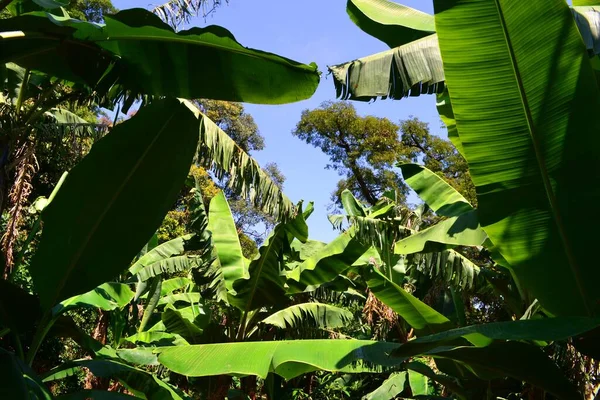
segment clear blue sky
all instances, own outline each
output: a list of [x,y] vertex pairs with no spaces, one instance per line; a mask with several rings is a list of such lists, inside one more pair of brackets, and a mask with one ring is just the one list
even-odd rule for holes
[[[319,87],[311,99],[296,103],[278,106],[256,105],[246,105],[246,109],[254,118],[266,143],[266,149],[252,154],[263,165],[269,162],[276,162],[286,177],[284,192],[295,202],[301,199],[315,201],[315,211],[309,220],[310,238],[328,242],[337,235],[332,229],[327,217],[327,206],[330,202],[330,194],[334,190],[339,177],[336,172],[324,169],[328,159],[321,151],[292,136],[291,132],[300,118],[301,110],[317,108],[322,102],[335,99],[335,91],[331,77],[326,74],[327,66],[348,61],[388,49],[386,45],[364,33],[351,22],[345,10],[346,0],[307,0],[301,1],[279,0],[230,0],[228,5],[224,5],[205,20],[197,17],[192,25],[203,26],[214,24],[222,26],[230,30],[242,45],[278,54],[305,63],[315,62],[323,73]],[[429,123],[431,132],[445,136],[435,106],[435,96],[422,96],[398,101],[388,100],[369,103],[354,102],[359,114],[386,117],[396,122],[413,115]],[[113,0],[114,5],[120,9],[136,7],[151,8],[149,0]],[[432,2],[419,0],[402,0],[403,4],[429,13],[433,13]]]

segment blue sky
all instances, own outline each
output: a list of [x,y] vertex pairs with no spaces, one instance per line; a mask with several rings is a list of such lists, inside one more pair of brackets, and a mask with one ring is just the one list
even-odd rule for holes
[[[266,143],[266,149],[252,154],[263,165],[269,162],[276,162],[286,177],[284,192],[295,202],[301,199],[315,202],[315,211],[309,220],[310,238],[328,242],[337,235],[332,229],[327,217],[327,206],[330,202],[330,194],[334,190],[339,177],[336,172],[324,169],[328,159],[321,151],[292,136],[291,132],[300,118],[301,110],[317,108],[322,102],[336,99],[332,78],[326,74],[327,66],[348,61],[388,49],[387,45],[364,33],[351,22],[345,10],[346,0],[306,0],[302,1],[276,0],[230,0],[228,4],[221,7],[207,19],[195,18],[193,25],[202,26],[214,24],[222,26],[230,30],[242,45],[278,54],[305,63],[315,62],[323,73],[319,87],[311,99],[291,104],[275,106],[259,105],[246,105],[246,109],[254,118]],[[445,136],[435,106],[435,96],[422,96],[398,101],[387,100],[370,103],[354,103],[359,114],[386,117],[395,122],[415,116],[429,123],[431,132]],[[135,7],[151,8],[148,0],[113,0],[114,5],[120,9]],[[403,4],[429,13],[433,13],[432,2],[419,0],[403,0]]]

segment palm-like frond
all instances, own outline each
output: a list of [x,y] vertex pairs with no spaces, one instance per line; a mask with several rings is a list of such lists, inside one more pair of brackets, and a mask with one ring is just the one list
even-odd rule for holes
[[[337,97],[345,100],[368,101],[378,98],[400,99],[409,96],[418,96],[422,94],[433,94],[442,93],[445,87],[445,77],[437,34],[433,34],[404,45],[352,61],[341,64],[330,66],[329,70],[334,79]],[[573,7],[572,11],[577,25],[590,55],[595,56],[600,55],[600,7]]]
[[216,10],[216,8],[222,4],[224,0],[170,0],[162,4],[153,8],[152,12],[161,18],[162,20],[175,28],[183,24],[189,23],[192,18],[201,14],[204,18]]
[[481,270],[479,266],[460,253],[454,250],[445,250],[440,252],[414,254],[407,257],[408,273],[414,278],[424,275],[433,280],[441,280],[451,285],[455,288],[463,290],[470,289],[474,287]]
[[238,146],[229,136],[212,121],[198,111],[202,119],[200,135],[200,142],[198,151],[199,163],[207,168],[211,168],[219,179],[229,175],[229,186],[236,193],[250,200],[253,205],[263,211],[280,219],[285,220],[294,215],[295,211],[294,205],[269,176],[263,171],[258,163]]

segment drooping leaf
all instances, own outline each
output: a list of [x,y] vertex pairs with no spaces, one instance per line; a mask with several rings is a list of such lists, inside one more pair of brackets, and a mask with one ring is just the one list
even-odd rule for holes
[[175,291],[183,288],[189,285],[193,284],[192,280],[188,278],[184,277],[176,277],[178,278],[173,278],[163,281],[161,289],[161,297],[169,294]]
[[347,12],[353,22],[362,30],[372,36],[384,42],[390,47],[396,47],[429,35],[435,32],[435,25],[433,16],[400,4],[386,0],[348,0],[347,5]]
[[526,343],[509,341],[507,342],[498,342],[486,347],[479,348],[473,347],[460,347],[450,350],[431,353],[435,357],[443,357],[464,363],[492,376],[509,377],[535,385],[563,400],[572,400],[581,399],[581,395],[577,391],[574,385],[570,383],[554,362],[549,359],[540,348]]
[[[600,295],[595,286],[600,274],[590,249],[594,240],[579,223],[580,205],[571,195],[575,193],[593,204],[600,194],[588,179],[600,175],[599,165],[594,161],[595,149],[600,143],[600,121],[597,117],[600,94],[586,50],[566,2],[559,0],[536,0],[524,6],[505,0],[456,1],[444,2],[435,0],[436,23],[449,91],[460,137],[478,195],[478,214],[481,225],[519,280],[548,311],[556,315],[592,315],[598,307]],[[586,225],[600,221],[600,212],[594,209],[585,216]],[[491,97],[486,83],[494,81],[496,89]],[[574,163],[583,174],[571,174]],[[534,51],[528,43],[538,43]],[[581,146],[581,137],[585,137],[585,146]],[[542,11],[545,18],[536,18]]]
[[194,234],[190,234],[178,237],[177,237],[159,245],[147,252],[141,257],[130,267],[129,272],[133,275],[137,274],[143,269],[153,264],[164,260],[170,257],[183,254],[186,249],[186,243],[193,239]]
[[161,318],[167,332],[180,335],[190,343],[197,343],[203,332],[201,324],[196,323],[182,316],[180,312],[172,308],[168,308],[161,314]]
[[[333,76],[337,97],[345,100],[370,101],[376,98],[386,98],[398,100],[409,95],[416,96],[423,94],[437,94],[443,96],[437,100],[442,102],[443,108],[437,107],[443,120],[448,117],[444,122],[448,125],[449,138],[462,154],[455,125],[449,97],[444,101],[445,77],[439,48],[437,35],[430,35],[387,51],[375,54],[352,61],[327,67]],[[595,10],[588,7],[574,7],[573,11],[579,30],[590,55],[597,56],[600,52],[600,30],[594,28],[600,10]]]
[[345,211],[347,215],[352,216],[359,216],[363,217],[367,215],[364,207],[360,203],[348,189],[346,189],[340,194],[342,204]]
[[314,285],[319,285],[331,281],[352,266],[370,247],[362,244],[355,236],[356,232],[354,228],[350,228],[349,230],[341,234],[322,249],[309,258],[296,268],[287,274],[288,282],[291,287],[301,291],[307,286]]
[[104,15],[105,26],[42,13],[31,14],[0,21],[0,32],[20,31],[27,26],[27,34],[5,35],[0,44],[4,62],[17,61],[21,66],[94,87],[98,85],[105,90],[115,83],[122,85],[123,89],[150,95],[189,98],[206,98],[254,103],[279,104],[302,100],[312,96],[320,80],[316,65],[305,65],[273,54],[247,48],[240,45],[229,31],[216,25],[176,32],[149,11],[137,8],[122,11],[114,15]]
[[435,280],[442,280],[456,288],[464,289],[473,288],[478,281],[477,279],[482,270],[479,266],[458,252],[453,250],[444,250],[444,251],[433,253],[417,253],[408,256],[406,264],[411,268],[410,274],[413,275],[413,270],[417,270],[419,274],[424,274]]
[[388,279],[373,267],[367,267],[362,270],[362,274],[369,288],[378,299],[391,308],[403,318],[407,323],[413,327],[418,334],[431,334],[444,331],[452,327],[451,321],[441,314],[409,293],[399,286]]
[[467,396],[465,390],[452,378],[450,376],[434,372],[429,366],[423,363],[417,361],[413,361],[406,364],[407,370],[414,371],[431,379],[445,386],[449,390],[458,395],[462,396],[463,398]]
[[161,345],[165,346],[172,345],[176,345],[179,343],[183,345],[188,343],[182,338],[181,339],[176,335],[165,332],[155,331],[146,331],[144,332],[139,332],[135,334],[125,338],[123,340],[136,344],[153,345]]
[[284,224],[278,224],[273,230],[259,249],[259,253],[255,259],[251,262],[248,269],[249,273],[249,277],[245,279],[239,279],[234,282],[233,287],[236,295],[230,294],[229,298],[229,302],[244,311],[251,311],[269,305],[281,304],[279,303],[285,300],[285,277],[281,275],[281,262],[285,249],[287,238],[286,232]]
[[27,400],[33,398],[41,400],[50,400],[53,398],[47,387],[42,383],[35,373],[21,360],[14,355],[0,348],[0,397],[4,399]]
[[[186,104],[176,100],[162,100],[143,108],[132,118],[116,127],[93,147],[91,151],[69,174],[59,192],[43,213],[44,227],[39,247],[31,263],[30,272],[44,308],[48,309],[60,301],[80,293],[88,291],[111,279],[126,268],[137,253],[153,234],[174,202],[187,175],[198,139],[198,119]],[[140,201],[140,193],[156,193]],[[110,243],[110,252],[105,248]]]
[[370,101],[379,97],[395,99],[401,99],[408,96],[418,96],[422,94],[430,94],[441,93],[445,87],[445,77],[439,48],[437,35],[433,34],[393,49],[349,62],[327,67],[333,76],[337,97],[345,100]]
[[416,232],[409,236],[395,243],[394,252],[397,254],[411,254],[421,252],[429,252],[438,251],[459,246],[480,246],[488,239],[486,234],[479,224],[477,210],[472,210],[461,215],[443,220],[423,230]]
[[296,304],[274,313],[261,321],[262,323],[275,326],[284,329],[287,327],[293,328],[303,326],[312,326],[325,329],[340,328],[345,326],[354,318],[351,312],[335,306],[313,302],[307,303]]
[[170,385],[164,382],[152,374],[142,370],[114,360],[102,359],[93,359],[89,360],[78,360],[67,362],[45,374],[43,381],[46,382],[65,378],[74,374],[83,367],[88,368],[96,377],[111,378],[118,378],[125,386],[129,390],[143,393],[152,397],[173,400],[182,400],[188,398]]
[[[201,327],[205,326],[209,322],[210,318],[210,310],[205,307],[200,303],[196,303],[188,306],[176,309],[181,316],[189,321],[199,323]],[[166,331],[167,328],[163,322],[159,320],[159,322],[152,326],[149,331],[159,332],[160,331]]]
[[438,215],[448,217],[454,217],[473,210],[472,206],[462,195],[439,176],[424,166],[412,163],[398,165],[401,169],[405,181],[434,212]]
[[161,348],[159,355],[159,362],[172,371],[187,376],[212,376],[226,374],[255,375],[265,379],[270,372],[280,375],[287,380],[308,372],[320,370],[346,372],[368,372],[381,371],[381,367],[390,367],[399,364],[399,359],[390,358],[387,354],[399,346],[393,343],[357,340],[295,340],[297,341],[251,342],[228,343]]
[[152,317],[160,299],[161,290],[162,282],[162,277],[158,276],[153,278],[149,286],[149,293],[147,302],[145,306],[144,311],[140,325],[138,328],[138,333],[144,331],[148,323]]
[[[157,305],[173,304],[177,302],[196,303],[200,301],[201,297],[200,293],[194,292],[183,292],[185,293],[180,293],[168,295],[160,298]],[[161,290],[162,292],[162,287]]]
[[208,230],[212,233],[212,237],[219,264],[219,272],[228,291],[233,291],[233,283],[239,279],[249,279],[250,275],[243,255],[235,222],[227,201],[222,191],[213,197],[210,203],[209,212]]
[[84,307],[99,308],[103,310],[108,311],[123,307],[129,303],[135,295],[128,285],[120,283],[110,282],[101,285],[93,290],[89,292],[68,299],[61,302],[52,309],[52,314],[55,316],[75,308]]
[[199,113],[201,120],[200,145],[198,151],[199,161],[204,167],[212,169],[219,180],[228,174],[229,180],[229,187],[236,193],[249,200],[254,206],[268,214],[274,216],[279,220],[286,220],[295,215],[295,207],[289,199],[255,160],[245,152],[220,128],[212,121],[201,113]]
[[153,263],[142,269],[138,272],[138,275],[143,282],[154,277],[160,276],[164,274],[171,274],[184,271],[189,271],[200,266],[202,263],[202,257],[195,255],[184,255],[180,256],[176,256],[167,258]]
[[448,344],[453,340],[462,337],[468,339],[478,347],[484,347],[489,345],[495,340],[506,340],[553,341],[562,340],[582,334],[595,328],[600,325],[600,319],[583,317],[558,317],[551,318],[497,322],[452,329],[432,335],[423,336],[406,343],[397,350],[396,355],[403,357],[414,355]]
[[379,388],[363,397],[363,400],[390,400],[394,399],[403,391],[407,375],[407,372],[392,373],[389,378],[385,380]]

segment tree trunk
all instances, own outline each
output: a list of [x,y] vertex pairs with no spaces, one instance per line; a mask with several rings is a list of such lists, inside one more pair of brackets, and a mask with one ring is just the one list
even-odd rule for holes
[[[106,344],[107,332],[109,320],[109,313],[101,310],[99,310],[99,316],[98,321],[94,330],[92,337],[97,340],[104,345]],[[88,369],[84,382],[84,388],[87,389],[108,390],[110,382],[110,378],[102,378],[94,376]]]
[[257,387],[257,380],[256,376],[251,375],[243,378],[241,380],[242,391],[247,395],[250,400],[255,400],[257,399],[257,395],[256,391]]
[[215,389],[211,391],[208,397],[208,400],[223,400],[227,397],[230,386],[232,381],[232,377],[228,375],[221,375],[217,377],[217,383]]

